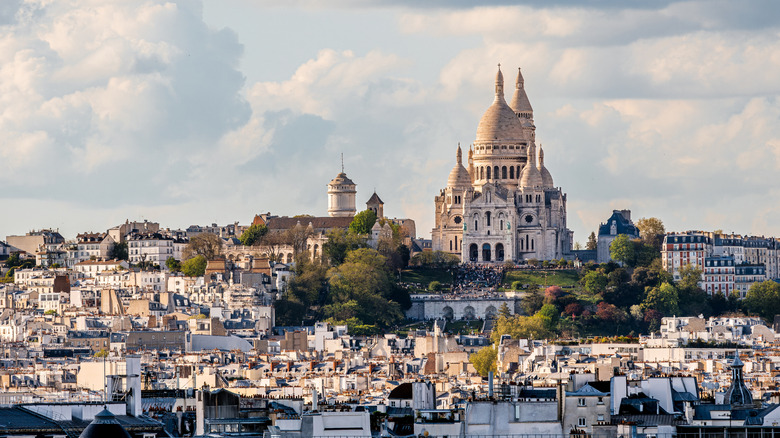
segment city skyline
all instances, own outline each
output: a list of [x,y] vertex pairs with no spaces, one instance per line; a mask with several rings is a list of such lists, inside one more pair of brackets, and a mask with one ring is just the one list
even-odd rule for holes
[[359,209],[375,189],[385,202],[386,215],[415,219],[419,237],[431,237],[433,199],[454,163],[456,146],[473,143],[479,117],[489,105],[496,65],[500,61],[510,90],[517,66],[522,68],[537,127],[537,140],[547,152],[546,164],[568,197],[569,225],[579,243],[616,209],[632,209],[634,217],[661,217],[669,231],[704,229],[763,235],[780,235],[780,226],[768,219],[780,211],[780,190],[772,185],[780,163],[778,7],[770,2],[666,2],[653,7],[628,9],[604,1],[573,8],[568,2],[474,7],[461,3],[416,7],[411,3],[295,2],[279,8],[266,2],[208,0],[204,2],[134,4],[76,1],[53,4],[9,3],[0,7],[0,23],[7,30],[0,39],[0,51],[11,61],[1,71],[0,123],[6,134],[0,146],[0,178],[6,212],[0,226],[6,236],[44,227],[59,228],[67,237],[145,218],[175,229],[204,223],[249,223],[255,213],[326,215],[326,184],[341,170],[340,155],[343,151],[347,175],[357,183]]

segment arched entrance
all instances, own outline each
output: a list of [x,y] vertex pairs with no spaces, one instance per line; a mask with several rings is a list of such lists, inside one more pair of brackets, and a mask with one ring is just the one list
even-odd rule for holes
[[469,260],[472,262],[476,262],[478,257],[478,248],[477,244],[471,244],[469,248]]
[[490,244],[486,243],[482,245],[482,260],[486,262],[492,261],[491,260],[491,248]]
[[486,308],[485,314],[485,318],[488,319],[495,317],[497,313],[497,310],[495,306],[491,305]]
[[467,306],[464,308],[463,315],[463,319],[470,320],[476,319],[475,318],[475,309],[471,306]]
[[499,243],[496,246],[496,260],[499,261],[503,261],[504,259],[504,248],[503,244]]
[[445,306],[443,310],[443,318],[446,320],[450,321],[454,318],[454,313],[453,308],[449,306]]

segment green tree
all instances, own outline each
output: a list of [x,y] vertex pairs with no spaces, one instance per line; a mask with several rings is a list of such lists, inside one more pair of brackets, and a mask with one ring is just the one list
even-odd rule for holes
[[534,316],[540,319],[544,325],[545,329],[550,332],[555,331],[557,327],[560,314],[559,310],[555,305],[551,304],[544,304],[542,307]]
[[344,262],[347,253],[355,249],[367,247],[366,242],[366,237],[341,229],[332,229],[327,235],[328,240],[323,246],[323,253],[332,266],[337,266]]
[[604,292],[608,283],[608,277],[599,270],[589,271],[582,279],[581,282],[584,286],[585,290],[591,294],[598,294]]
[[621,262],[628,266],[634,266],[636,259],[635,248],[633,243],[626,234],[620,234],[610,243],[610,256],[613,260]]
[[536,285],[529,286],[529,287],[525,294],[521,297],[521,306],[527,315],[532,315],[536,313],[543,306],[544,302],[544,296]]
[[671,283],[664,283],[660,286],[649,289],[643,302],[642,307],[645,312],[650,309],[656,310],[666,316],[674,315],[679,313],[679,297],[677,289]]
[[750,288],[743,302],[743,306],[749,313],[758,315],[769,322],[773,321],[775,315],[780,314],[780,284],[770,280],[759,283],[753,284]]
[[491,339],[494,343],[498,342],[503,335],[508,335],[514,338],[538,339],[539,340],[553,337],[553,332],[546,327],[551,322],[545,319],[543,315],[525,316],[519,315],[515,315],[510,317],[499,317],[496,321],[491,335]]
[[501,317],[507,318],[511,316],[511,311],[508,306],[506,302],[504,302],[499,308],[498,312],[498,316]]
[[166,260],[165,264],[167,268],[170,272],[179,272],[181,269],[181,263],[173,257],[168,257]]
[[128,260],[128,246],[126,241],[121,243],[115,243],[111,248],[108,255],[109,259],[124,260]]
[[597,248],[597,240],[595,232],[591,232],[588,238],[586,245],[586,250],[596,250]]
[[496,373],[497,350],[491,345],[488,346],[484,347],[477,352],[472,354],[469,358],[475,369],[482,377],[487,377],[490,371]]
[[[328,271],[328,280],[330,287],[330,295],[331,303],[324,307],[325,314],[340,319],[357,318],[364,324],[375,323],[382,327],[386,327],[402,319],[403,315],[401,309],[410,305],[410,300],[406,291],[396,286],[387,266],[385,258],[374,249],[366,248],[361,248],[349,252],[341,265]],[[358,305],[344,310],[342,304],[354,301]]]
[[363,211],[356,214],[353,219],[349,226],[349,231],[361,235],[370,234],[371,230],[377,220],[376,213],[369,209]]
[[191,259],[198,255],[202,256],[207,260],[213,260],[221,257],[222,253],[222,239],[214,233],[200,233],[190,238],[189,242],[185,248],[183,256],[185,260]]
[[691,290],[699,288],[699,283],[701,280],[702,270],[698,268],[694,265],[688,264],[689,265],[682,266],[679,270],[680,279],[677,283],[678,289],[687,289]]
[[435,292],[441,291],[442,287],[442,284],[438,281],[434,280],[429,283],[429,287],[427,288],[431,291],[437,291]]
[[658,250],[659,250],[662,243],[665,232],[665,228],[662,221],[660,219],[653,217],[648,218],[641,218],[638,220],[636,225],[640,232],[640,236],[643,242]]
[[512,290],[518,291],[522,289],[523,287],[523,283],[520,281],[515,281],[511,283],[511,286]]
[[201,255],[197,255],[187,260],[183,263],[181,267],[181,271],[187,276],[192,277],[196,277],[203,276],[205,272],[207,265],[207,260],[205,256]]
[[262,224],[253,224],[242,233],[239,239],[244,246],[251,246],[260,243],[263,237],[268,233],[268,229],[266,225]]

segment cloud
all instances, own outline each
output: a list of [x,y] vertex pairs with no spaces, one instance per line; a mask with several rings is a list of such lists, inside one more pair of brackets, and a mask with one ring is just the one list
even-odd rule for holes
[[[240,93],[245,81],[236,66],[243,49],[232,31],[211,29],[203,22],[198,4],[189,2],[113,2],[75,1],[19,3],[13,14],[4,8],[1,17],[14,16],[0,35],[0,56],[9,61],[0,66],[0,126],[5,134],[0,143],[0,181],[8,189],[5,196],[68,200],[80,203],[114,206],[135,202],[158,203],[171,201],[165,188],[187,175],[188,156],[207,149],[226,134],[248,122],[251,108]],[[131,188],[119,196],[112,196],[120,186]]]

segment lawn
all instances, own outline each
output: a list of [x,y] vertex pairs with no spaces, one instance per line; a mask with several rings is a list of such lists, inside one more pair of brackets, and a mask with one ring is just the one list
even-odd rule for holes
[[576,286],[579,279],[578,271],[574,270],[513,270],[505,273],[504,280],[504,284],[508,289],[514,281],[519,281],[524,284],[535,284],[543,287],[555,285],[563,287],[569,287]]
[[483,325],[483,320],[472,320],[470,321],[456,321],[448,322],[445,327],[445,331],[455,334],[469,334],[473,332],[481,332]]
[[453,280],[452,275],[448,270],[428,268],[415,268],[411,269],[402,270],[400,281],[406,283],[419,283],[423,288],[427,288],[431,281],[438,281],[443,284],[451,284]]

